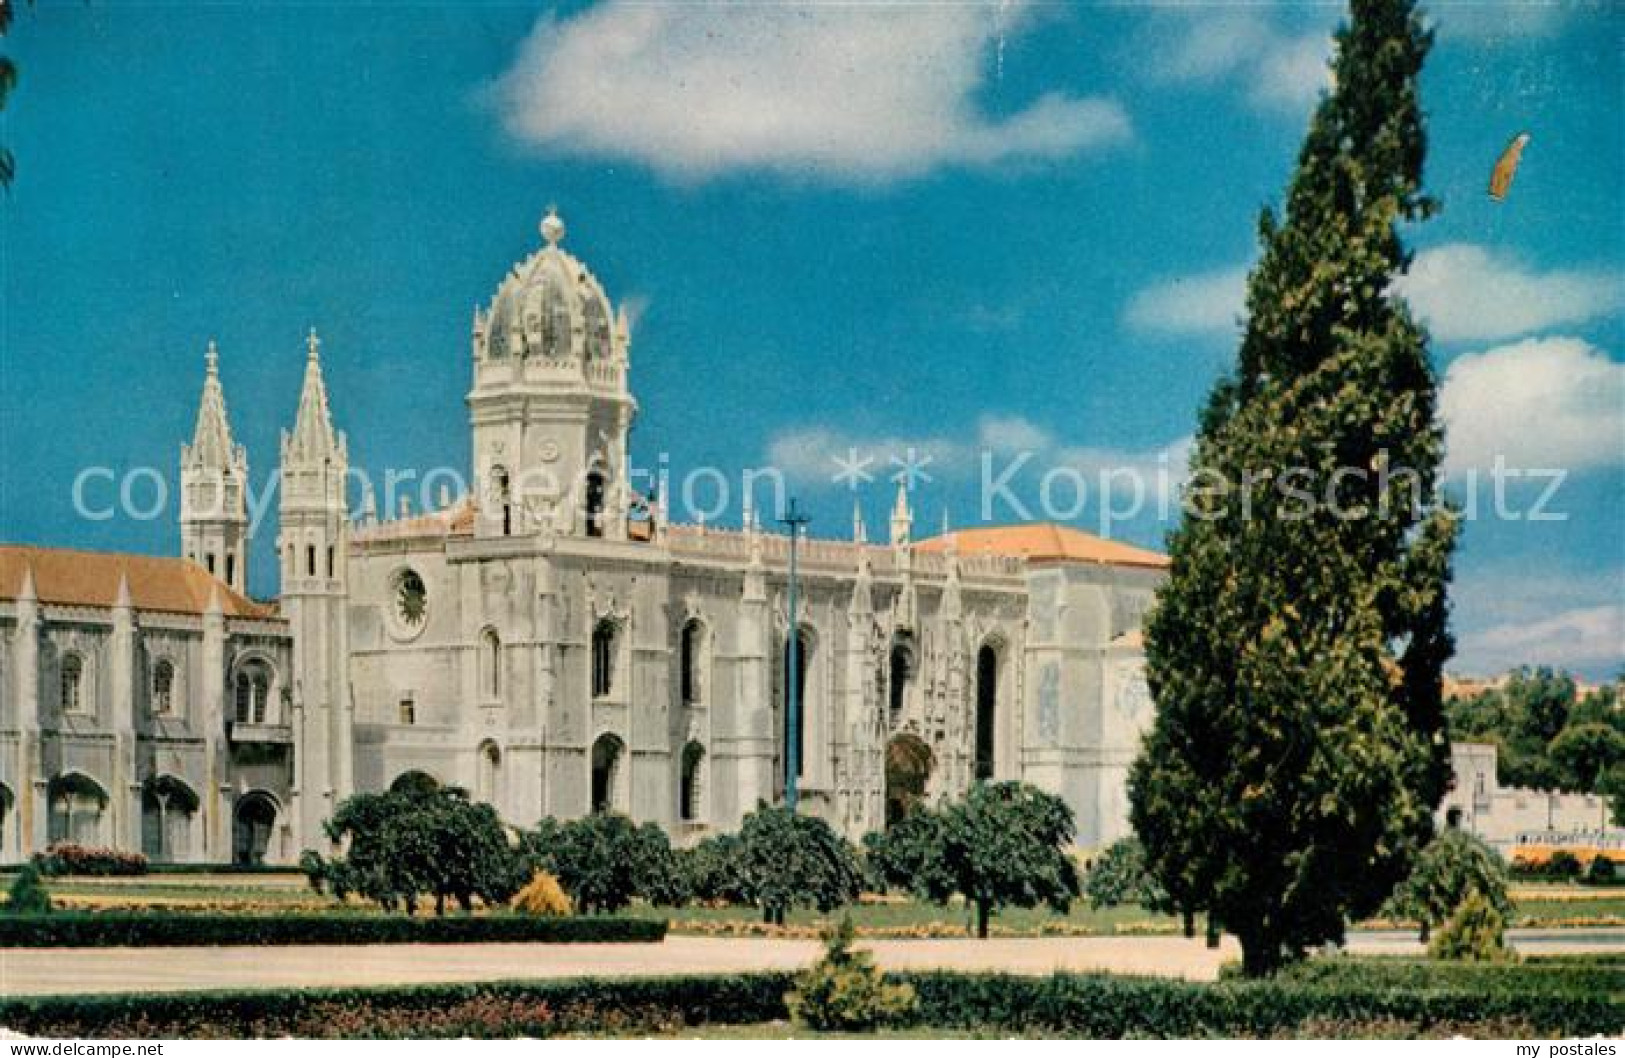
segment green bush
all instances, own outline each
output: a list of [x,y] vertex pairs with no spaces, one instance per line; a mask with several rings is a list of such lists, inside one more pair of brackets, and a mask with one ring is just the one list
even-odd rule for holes
[[749,902],[747,880],[743,872],[742,841],[737,835],[724,833],[708,836],[692,847],[677,851],[677,868],[689,899],[698,903],[714,905],[720,904],[741,905]]
[[86,846],[70,842],[57,842],[34,855],[31,862],[45,876],[81,875],[86,876],[132,876],[146,874],[150,866],[145,855],[108,848]]
[[1312,958],[1292,965],[1277,973],[1276,981],[1341,989],[1391,989],[1407,991],[1469,991],[1486,995],[1546,993],[1570,993],[1580,995],[1625,995],[1625,954],[1573,956],[1533,956],[1517,962],[1460,962],[1404,957],[1331,956]]
[[1584,881],[1591,885],[1613,885],[1619,880],[1619,869],[1612,859],[1606,855],[1598,854],[1591,861],[1584,875]]
[[[785,996],[795,980],[787,973],[701,977],[507,982],[401,988],[0,998],[0,1024],[27,1035],[61,1038],[262,1038],[545,1037],[563,1034],[644,1035],[698,1025],[755,1024],[787,1018]],[[1266,1036],[1322,1032],[1327,1025],[1388,1024],[1419,1034],[1441,1027],[1528,1025],[1530,1032],[1552,1036],[1616,1035],[1625,1030],[1625,1001],[1620,990],[1531,993],[1509,988],[1483,993],[1466,986],[1415,991],[1379,985],[1346,987],[1281,979],[1211,984],[1100,975],[1023,976],[931,973],[895,975],[894,980],[912,985],[918,997],[916,1025],[988,1033],[1104,1038]]]
[[791,813],[786,807],[758,801],[757,808],[745,816],[740,832],[740,868],[749,900],[763,911],[763,921],[782,925],[789,909],[811,906],[825,913],[856,900],[862,889],[863,873],[851,844],[821,818]]
[[52,901],[37,869],[32,865],[26,865],[19,871],[10,888],[4,910],[11,914],[44,914],[52,911]]
[[1575,855],[1566,850],[1559,849],[1552,854],[1546,865],[1546,872],[1552,877],[1563,880],[1570,880],[1579,877],[1582,871],[1582,864]]
[[1384,906],[1383,913],[1391,917],[1412,920],[1420,924],[1422,940],[1426,941],[1432,929],[1444,922],[1461,904],[1470,892],[1477,891],[1504,918],[1512,912],[1512,904],[1507,892],[1508,873],[1504,861],[1496,851],[1476,836],[1453,826],[1440,831],[1422,851],[1406,879],[1397,887]]
[[1083,891],[1093,909],[1133,904],[1148,908],[1159,908],[1167,904],[1168,898],[1147,869],[1143,847],[1138,838],[1131,835],[1111,844],[1096,857],[1083,878]]
[[784,999],[794,1022],[821,1031],[861,1032],[906,1021],[913,1012],[917,999],[910,985],[889,983],[875,965],[871,952],[852,950],[854,931],[850,916],[843,916],[839,923],[824,932],[825,954],[819,962],[797,977],[794,989]]
[[624,815],[603,812],[563,822],[550,818],[541,820],[536,830],[523,837],[524,854],[532,870],[543,870],[555,876],[581,912],[616,912],[628,906],[636,896],[668,895],[676,869],[666,834],[652,823],[640,828]]
[[98,947],[358,944],[512,942],[586,943],[591,942],[656,942],[665,938],[666,922],[658,920],[580,916],[542,918],[514,915],[417,919],[372,915],[322,914],[245,914],[137,912],[58,912],[0,916],[0,948]]
[[1504,916],[1481,892],[1474,890],[1469,892],[1429,945],[1429,956],[1440,959],[1488,962],[1509,959],[1511,955],[1504,942]]

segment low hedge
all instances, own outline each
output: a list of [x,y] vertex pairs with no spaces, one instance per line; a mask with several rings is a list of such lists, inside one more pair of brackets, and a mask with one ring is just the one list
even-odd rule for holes
[[1406,957],[1358,957],[1336,956],[1306,960],[1283,971],[1278,980],[1310,985],[1346,988],[1388,988],[1415,991],[1467,990],[1488,994],[1515,993],[1625,995],[1625,960],[1602,956],[1566,957],[1531,957],[1515,963],[1448,962]]
[[[305,1038],[547,1037],[564,1034],[645,1035],[705,1024],[750,1024],[783,1020],[792,974],[768,973],[722,976],[505,982],[380,989],[318,989],[253,992],[23,998],[0,999],[0,1025],[34,1036],[83,1038]],[[1288,981],[1202,983],[1086,974],[1030,977],[988,974],[920,973],[894,976],[913,985],[919,997],[917,1025],[1003,1034],[1106,1038],[1139,1037],[1179,1038],[1289,1035],[1336,1025],[1384,1024],[1415,1032],[1485,1024],[1552,1036],[1612,1035],[1625,1031],[1625,1001],[1610,994],[1549,993],[1529,994],[1322,986]]]
[[132,912],[56,912],[45,914],[0,914],[0,948],[47,948],[278,945],[511,942],[583,943],[588,942],[657,942],[663,940],[668,926],[664,920],[596,916],[542,917],[507,915],[428,917],[346,914],[271,914]]

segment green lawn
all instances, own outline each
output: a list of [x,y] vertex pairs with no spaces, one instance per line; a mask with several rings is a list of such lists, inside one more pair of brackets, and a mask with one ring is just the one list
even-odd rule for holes
[[[260,912],[286,910],[374,913],[373,906],[354,902],[346,904],[311,891],[300,876],[223,874],[159,875],[124,878],[48,878],[49,891],[66,907],[92,909],[156,909]],[[1171,935],[1180,932],[1178,919],[1132,907],[1095,910],[1080,902],[1065,916],[1042,910],[1009,909],[993,918],[992,932],[1009,935]],[[1516,905],[1513,926],[1625,926],[1625,889],[1548,885],[1521,885],[1514,890]],[[940,907],[909,900],[863,902],[851,911],[859,932],[873,936],[958,936],[969,931],[970,917],[963,906]],[[652,907],[638,904],[628,913],[669,919],[673,932],[706,935],[750,935],[764,932],[758,911],[747,907]],[[788,929],[792,934],[812,936],[831,916],[799,910],[789,915]],[[0,889],[10,885],[10,875],[0,875]]]

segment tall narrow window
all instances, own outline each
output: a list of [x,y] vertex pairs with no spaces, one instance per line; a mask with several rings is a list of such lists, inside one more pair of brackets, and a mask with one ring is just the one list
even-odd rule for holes
[[316,548],[314,544],[307,545],[307,561],[306,565],[308,577],[315,577],[317,572]]
[[613,688],[616,629],[612,621],[604,618],[595,625],[592,636],[592,672],[591,677],[593,698],[607,697]]
[[685,822],[693,822],[701,818],[702,788],[702,772],[704,756],[704,749],[699,743],[691,741],[685,745],[681,761],[680,819]]
[[499,634],[493,629],[487,629],[483,635],[483,647],[484,691],[488,699],[498,699],[502,692],[502,645]]
[[995,778],[998,664],[997,655],[993,647],[984,645],[977,653],[977,667],[974,767],[976,779],[983,780]]
[[607,812],[619,808],[622,800],[621,782],[622,760],[624,745],[616,735],[604,734],[593,743],[591,756],[590,810],[594,813]]
[[[799,779],[806,774],[806,743],[805,736],[809,706],[807,695],[808,675],[810,668],[812,646],[810,638],[804,630],[797,633],[795,668],[792,676],[790,662],[790,643],[787,636],[784,646],[781,672],[786,675],[783,687],[785,716],[784,721],[784,755],[781,759],[781,770],[788,755],[788,747],[793,741],[797,765],[796,775]],[[788,700],[791,679],[794,679],[797,707],[793,730],[789,729]]]
[[604,533],[604,511],[606,484],[604,474],[596,469],[587,474],[585,485],[585,502],[584,506],[586,535],[593,537],[601,537]]
[[510,481],[508,473],[505,468],[497,467],[492,470],[492,489],[495,501],[500,511],[502,535],[507,536],[512,534],[512,514]]
[[895,724],[902,716],[907,706],[907,695],[909,684],[913,676],[913,659],[912,650],[904,643],[898,642],[893,645],[890,655],[888,708],[891,721]]
[[267,720],[270,689],[270,676],[267,667],[260,661],[249,661],[239,669],[235,682],[235,718],[238,723],[264,724]]
[[225,579],[228,585],[235,586],[235,556],[229,552],[225,558]]
[[212,552],[206,553],[206,569],[212,576],[216,571],[216,555]]
[[156,715],[167,715],[173,711],[173,689],[175,673],[173,664],[168,659],[159,659],[153,668],[152,687],[152,712]]
[[326,572],[328,577],[331,578],[335,575],[335,550],[334,546],[328,545],[326,555]]
[[681,702],[686,706],[697,704],[701,699],[700,668],[704,629],[698,620],[689,620],[682,628],[680,636],[680,667],[679,678]]
[[70,653],[64,656],[61,663],[61,707],[63,712],[79,712],[83,707],[83,661],[78,655]]
[[399,703],[399,724],[406,726],[415,725],[415,699],[409,696],[401,699]]

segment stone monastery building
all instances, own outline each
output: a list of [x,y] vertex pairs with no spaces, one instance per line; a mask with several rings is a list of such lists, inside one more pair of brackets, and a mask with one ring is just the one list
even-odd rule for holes
[[[544,246],[511,269],[473,325],[468,397],[475,494],[418,517],[350,516],[345,435],[336,430],[313,333],[294,425],[281,437],[277,600],[248,599],[247,452],[233,441],[215,353],[210,347],[194,439],[181,449],[180,558],[0,545],[0,862],[14,862],[58,839],[143,851],[157,861],[293,863],[302,849],[326,846],[320,824],[349,793],[385,788],[413,772],[466,788],[517,824],[608,809],[662,824],[679,842],[736,825],[759,800],[782,797],[789,739],[799,748],[801,806],[852,836],[882,826],[914,800],[958,793],[977,778],[1022,779],[1063,795],[1076,814],[1079,843],[1096,847],[1127,831],[1126,770],[1150,716],[1139,629],[1167,563],[1163,556],[1054,525],[970,529],[917,540],[908,495],[899,492],[887,541],[801,539],[797,612],[787,613],[788,541],[747,512],[743,531],[672,523],[628,486],[628,434],[635,418],[628,323],[584,264],[562,248],[564,224],[552,214],[541,225]],[[791,675],[801,687],[802,723],[786,730],[785,688]],[[790,635],[798,636],[796,673],[786,672]]]

